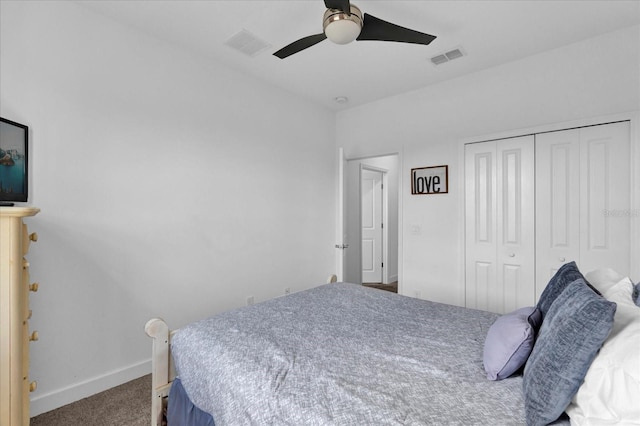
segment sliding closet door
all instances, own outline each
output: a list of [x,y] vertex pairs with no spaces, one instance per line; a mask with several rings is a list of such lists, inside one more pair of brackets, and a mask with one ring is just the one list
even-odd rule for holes
[[630,273],[630,149],[629,122],[622,122],[536,135],[536,225],[537,229],[536,254],[538,284],[536,289],[537,297],[541,294],[548,280],[562,264],[574,260],[583,272],[605,267],[610,267],[625,275]]
[[534,276],[535,272],[534,233],[534,143],[533,136],[515,138],[467,145],[465,151],[466,280],[466,306],[501,313],[508,312],[520,307],[532,305],[535,297]]

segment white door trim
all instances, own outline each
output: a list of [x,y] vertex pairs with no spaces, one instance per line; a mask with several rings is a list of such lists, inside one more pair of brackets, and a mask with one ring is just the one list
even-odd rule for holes
[[344,249],[340,248],[345,244],[345,234],[344,217],[345,211],[344,207],[345,195],[345,177],[346,159],[344,155],[344,151],[342,147],[339,147],[337,154],[337,161],[336,214],[335,259],[335,272],[338,281],[343,282],[344,280],[345,269],[344,260]]

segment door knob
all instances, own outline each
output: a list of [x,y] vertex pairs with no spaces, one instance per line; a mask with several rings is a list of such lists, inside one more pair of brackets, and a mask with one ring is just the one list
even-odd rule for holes
[[515,253],[511,253],[510,252],[509,257],[515,257]]
[[348,244],[344,244],[340,245],[337,244],[336,243],[335,248],[340,249],[345,249],[349,247]]

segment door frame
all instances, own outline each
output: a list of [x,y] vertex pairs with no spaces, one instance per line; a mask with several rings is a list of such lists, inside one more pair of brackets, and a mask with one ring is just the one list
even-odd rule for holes
[[[345,281],[345,275],[346,266],[345,255],[345,249],[340,248],[347,242],[346,236],[347,194],[346,188],[347,184],[347,161],[360,161],[377,158],[393,156],[397,157],[398,186],[397,225],[398,226],[397,269],[398,293],[402,295],[403,287],[403,201],[404,197],[403,186],[403,158],[402,151],[348,158],[345,153],[343,147],[338,147],[337,152],[337,193],[336,208],[337,212],[336,225],[336,272],[339,281]],[[388,266],[388,256],[384,260]],[[388,274],[389,268],[384,268]],[[390,226],[386,226],[387,233]],[[387,256],[390,250],[386,250]],[[387,210],[386,217],[389,217]],[[360,271],[362,270],[360,263]]]

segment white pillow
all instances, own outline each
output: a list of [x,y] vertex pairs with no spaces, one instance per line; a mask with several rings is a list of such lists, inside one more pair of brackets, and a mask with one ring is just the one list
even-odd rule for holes
[[613,328],[590,367],[581,386],[566,411],[570,417],[572,425],[640,425],[640,308],[633,303],[631,296],[633,285],[629,278],[624,278],[610,288],[603,294],[605,298],[617,304]]
[[600,292],[604,295],[604,293],[620,281],[625,277],[614,270],[610,268],[603,268],[591,271],[584,275],[586,280]]

